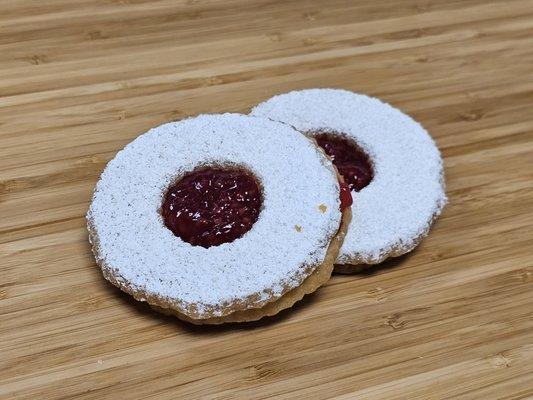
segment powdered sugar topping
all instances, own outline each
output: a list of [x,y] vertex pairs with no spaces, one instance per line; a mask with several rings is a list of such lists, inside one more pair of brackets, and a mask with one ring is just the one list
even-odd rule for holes
[[[286,291],[299,285],[325,257],[327,244],[339,227],[341,216],[339,209],[339,186],[331,164],[308,139],[287,125],[259,118],[234,114],[206,115],[157,127],[140,136],[126,147],[108,164],[97,185],[88,216],[89,224],[97,241],[97,254],[100,266],[117,281],[125,283],[137,292],[163,299],[194,318],[221,316],[228,305],[248,302],[255,307],[279,297]],[[244,236],[232,242],[208,248],[190,245],[174,235],[164,225],[159,211],[165,191],[176,178],[200,165],[229,163],[247,168],[258,178],[263,190],[263,207],[256,222]],[[326,213],[318,209],[321,204],[326,205]]]
[[426,235],[434,218],[439,215],[446,202],[444,188],[442,160],[433,140],[420,124],[398,110],[377,99],[343,90],[329,89],[311,89],[292,92],[274,97],[254,108],[250,115],[260,116],[287,123],[302,132],[327,131],[344,134],[355,141],[370,157],[374,168],[374,177],[370,184],[359,192],[352,191],[354,202],[352,206],[353,217],[338,258],[337,264],[379,263],[391,253],[398,255],[413,249],[420,237]]

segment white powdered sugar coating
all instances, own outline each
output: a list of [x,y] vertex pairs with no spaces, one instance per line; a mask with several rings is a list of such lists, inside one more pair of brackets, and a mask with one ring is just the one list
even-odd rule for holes
[[[339,228],[341,218],[338,181],[331,163],[306,137],[287,125],[265,119],[236,114],[204,115],[178,122],[165,124],[150,130],[129,144],[110,161],[97,184],[91,206],[87,215],[99,265],[118,284],[142,293],[149,299],[155,296],[192,317],[200,318],[224,315],[230,305],[246,303],[252,307],[259,307],[299,285],[324,259],[329,242]],[[177,178],[201,165],[234,163],[250,170],[262,185],[263,205],[257,221],[244,236],[232,242],[208,248],[193,246],[177,237],[165,227],[159,211],[167,189]],[[325,213],[318,208],[321,203],[328,207]]]
[[251,115],[260,116],[287,123],[301,132],[329,131],[343,134],[352,139],[369,155],[374,169],[374,177],[370,184],[359,192],[353,191],[352,220],[337,260],[337,264],[372,264],[381,262],[390,255],[400,255],[413,249],[421,238],[428,233],[431,223],[441,212],[446,202],[444,188],[443,167],[440,154],[433,140],[421,125],[400,111],[377,99],[343,90],[331,89],[310,89],[278,95],[252,109]]

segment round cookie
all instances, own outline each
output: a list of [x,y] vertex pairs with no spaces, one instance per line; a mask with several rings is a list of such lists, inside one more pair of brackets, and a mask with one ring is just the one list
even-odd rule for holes
[[350,217],[349,207],[342,212],[336,168],[310,140],[287,125],[265,119],[236,114],[205,115],[156,127],[131,142],[108,163],[97,184],[87,216],[89,235],[95,257],[106,279],[140,301],[145,301],[158,310],[197,324],[250,321],[279,312],[315,290],[329,279]]
[[421,125],[400,111],[377,99],[343,90],[331,89],[308,89],[275,96],[253,108],[251,115],[263,117],[289,124],[299,131],[315,139],[324,146],[324,139],[329,147],[324,147],[325,152],[331,155],[339,170],[351,187],[353,200],[352,211],[353,218],[336,262],[336,271],[345,273],[356,272],[365,264],[377,264],[389,257],[398,256],[413,250],[428,233],[431,225],[440,214],[446,202],[443,167],[441,156],[433,140]]

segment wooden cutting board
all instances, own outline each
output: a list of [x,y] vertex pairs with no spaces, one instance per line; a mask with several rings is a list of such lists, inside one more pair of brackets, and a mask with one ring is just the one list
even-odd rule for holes
[[[0,0],[0,398],[43,399],[287,399],[526,399],[533,395],[533,1],[395,1],[100,0]],[[427,239],[416,252],[356,276],[335,276],[318,292],[277,317],[244,326],[195,327],[155,313],[115,289],[102,278],[90,252],[84,218],[95,182],[108,160],[127,143],[154,125],[200,113],[241,112],[277,93],[309,87],[338,87],[378,96],[414,116],[433,134],[445,158],[449,205]]]

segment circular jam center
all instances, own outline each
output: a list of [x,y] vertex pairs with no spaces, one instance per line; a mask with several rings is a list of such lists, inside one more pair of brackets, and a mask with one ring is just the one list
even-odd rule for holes
[[259,184],[252,174],[242,169],[234,168],[204,167],[186,174],[169,188],[164,200],[161,211],[165,224],[174,234],[190,244],[206,248],[224,243],[231,242],[245,234],[257,220],[262,204],[262,197]]
[[350,190],[359,191],[368,185],[373,177],[373,170],[368,156],[362,150],[349,140],[337,135],[326,133],[319,133],[313,136],[318,144],[326,153],[331,159]]

